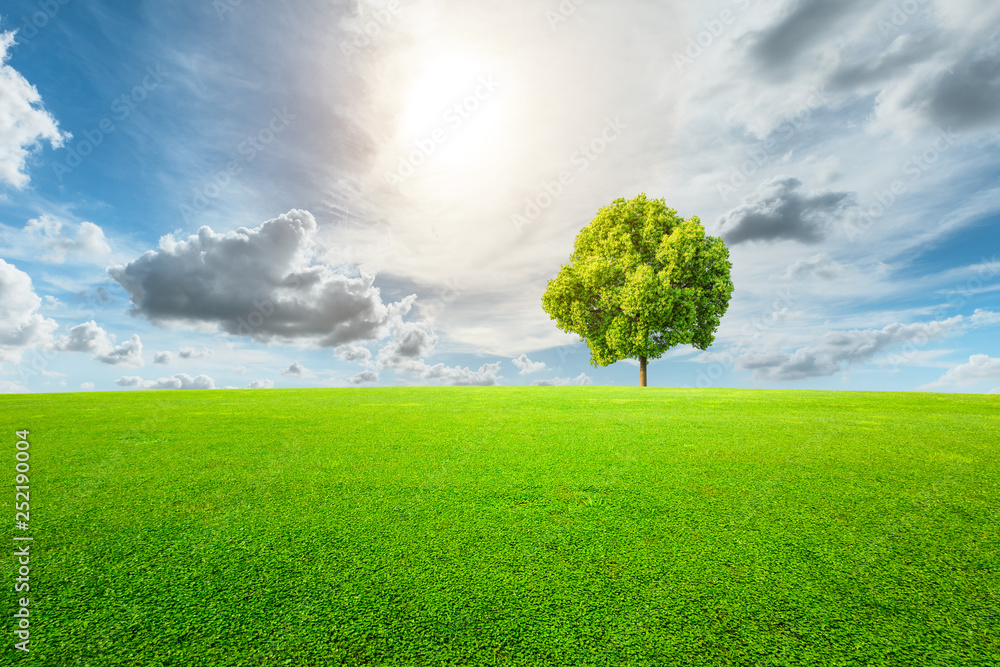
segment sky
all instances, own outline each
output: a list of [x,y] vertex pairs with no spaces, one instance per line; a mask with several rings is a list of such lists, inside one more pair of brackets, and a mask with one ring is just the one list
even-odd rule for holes
[[6,0],[0,20],[0,392],[38,392],[353,386],[638,385],[638,361],[595,367],[584,341],[560,330],[541,307],[541,295],[571,254],[574,239],[603,206],[644,193],[702,224],[729,246],[735,292],[711,348],[676,347],[649,364],[649,386],[1000,393],[1000,5],[993,0],[730,0],[679,2],[655,0],[179,0],[175,2]]

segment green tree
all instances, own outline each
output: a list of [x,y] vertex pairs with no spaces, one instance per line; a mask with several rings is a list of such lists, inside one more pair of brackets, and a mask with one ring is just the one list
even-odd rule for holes
[[619,199],[599,211],[595,219],[577,235],[569,264],[562,266],[557,278],[550,280],[542,300],[543,307],[560,329],[579,335],[589,346],[592,366],[605,366],[624,359],[637,358],[640,364],[640,386],[646,386],[646,359],[656,359],[673,346],[686,343],[704,351],[712,344],[720,321],[727,310],[733,289],[728,249],[720,238],[708,237],[697,216],[684,220],[662,200],[652,200],[641,194],[630,201]]

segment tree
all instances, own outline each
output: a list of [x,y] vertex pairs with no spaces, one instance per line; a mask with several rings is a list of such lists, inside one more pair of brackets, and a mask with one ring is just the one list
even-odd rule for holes
[[624,359],[638,358],[640,365],[640,386],[646,386],[646,359],[656,359],[673,346],[686,343],[702,350],[709,348],[733,293],[728,249],[720,238],[708,237],[698,218],[682,219],[661,200],[650,200],[644,193],[629,201],[620,198],[598,212],[596,218],[576,236],[569,266],[564,264],[556,278],[549,281],[541,304],[560,329],[581,336],[590,348],[592,366],[605,366]]

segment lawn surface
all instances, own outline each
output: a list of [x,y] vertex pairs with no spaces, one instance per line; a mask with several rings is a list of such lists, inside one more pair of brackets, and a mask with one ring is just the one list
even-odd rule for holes
[[59,666],[414,665],[1000,665],[1000,396],[570,387],[566,388],[430,388],[92,393],[0,396],[8,511],[13,525],[15,429],[31,430],[31,654],[26,658],[13,650],[15,557],[3,559],[4,664]]

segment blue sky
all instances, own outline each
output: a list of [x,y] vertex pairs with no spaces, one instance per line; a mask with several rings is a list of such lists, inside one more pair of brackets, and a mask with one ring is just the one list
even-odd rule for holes
[[9,0],[0,15],[0,392],[102,391],[132,389],[434,385],[638,384],[636,362],[594,368],[584,342],[558,330],[541,308],[540,297],[571,251],[574,238],[603,205],[644,192],[703,224],[730,247],[736,291],[711,349],[676,348],[649,365],[650,386],[1000,392],[1000,6],[986,0],[645,2],[637,0],[481,0],[125,2],[62,0]]

